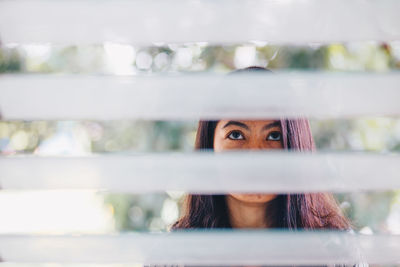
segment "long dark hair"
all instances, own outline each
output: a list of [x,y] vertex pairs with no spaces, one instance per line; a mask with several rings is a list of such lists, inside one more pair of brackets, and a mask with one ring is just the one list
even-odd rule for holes
[[[334,229],[349,229],[350,223],[342,213],[335,199],[331,193],[306,193],[304,194],[297,194],[279,195],[268,203],[267,212],[269,221],[272,221],[271,228],[304,229],[319,229],[323,228]],[[171,230],[183,228],[232,228],[229,218],[225,195],[206,195],[190,194],[185,197],[183,215],[171,226]],[[298,151],[315,151],[315,146],[308,120],[303,118],[297,119],[280,119],[284,149]],[[195,145],[195,150],[213,150],[214,134],[218,121],[199,121]],[[262,71],[262,68],[252,67],[239,71]]]

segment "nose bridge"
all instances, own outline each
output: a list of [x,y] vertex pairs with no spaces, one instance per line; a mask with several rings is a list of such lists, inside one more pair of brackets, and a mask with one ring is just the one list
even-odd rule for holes
[[254,150],[265,149],[264,145],[259,138],[260,137],[254,137],[252,138],[251,139],[249,143],[248,141],[248,148],[246,149]]

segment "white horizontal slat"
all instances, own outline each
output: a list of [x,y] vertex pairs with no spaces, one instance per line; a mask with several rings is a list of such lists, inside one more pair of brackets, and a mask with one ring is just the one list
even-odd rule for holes
[[234,152],[218,154],[208,153],[170,154],[117,155],[78,157],[0,157],[0,184],[3,189],[90,189],[140,193],[149,191],[156,192],[170,190],[210,193],[239,192],[274,192],[285,193],[330,191],[335,192],[342,192],[372,190],[376,191],[400,189],[400,156],[396,155],[330,154],[308,154],[280,152]]
[[135,76],[131,77],[60,75],[3,75],[0,80],[0,111],[5,119],[20,119],[24,120],[39,119],[95,119],[99,120],[118,119],[184,119],[259,118],[296,117],[302,116],[313,117],[349,117],[363,115],[400,115],[400,73],[376,74],[351,74],[305,73],[295,73],[224,75],[209,74],[164,76]]
[[367,1],[363,0],[316,0],[294,1],[290,0],[280,1],[248,0],[192,0],[188,1],[174,0],[138,1],[104,1],[86,0],[82,1],[16,0],[2,0],[0,4],[0,35],[3,43],[12,43],[49,42],[53,43],[74,44],[100,43],[105,41],[142,44],[150,44],[156,42],[178,43],[185,42],[234,43],[246,42],[253,40],[293,44],[309,42],[319,42],[323,43],[353,41],[386,41],[400,39],[400,18],[398,14],[400,3],[396,0]]
[[4,261],[17,262],[43,263],[48,262],[71,263],[124,263],[167,264],[179,264],[203,266],[212,265],[272,264],[276,265],[335,264],[351,264],[367,262],[371,264],[391,264],[400,262],[400,235],[358,235],[340,232],[274,232],[260,231],[190,232],[150,234],[99,235],[61,236],[16,236],[10,235],[0,236],[0,253]]

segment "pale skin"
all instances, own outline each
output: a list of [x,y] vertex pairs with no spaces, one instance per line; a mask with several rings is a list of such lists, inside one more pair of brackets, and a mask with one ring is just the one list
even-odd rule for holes
[[[218,153],[223,151],[243,149],[249,150],[268,149],[283,149],[282,136],[280,124],[278,120],[220,120],[216,126],[214,137],[214,151]],[[275,194],[249,194],[231,193],[226,196],[227,206],[231,224],[233,228],[267,228],[270,224],[268,221],[267,206],[269,202],[278,196]]]

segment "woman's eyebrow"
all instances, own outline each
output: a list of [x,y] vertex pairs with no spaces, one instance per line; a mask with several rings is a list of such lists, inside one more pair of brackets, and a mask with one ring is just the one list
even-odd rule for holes
[[263,130],[267,130],[274,127],[280,126],[280,121],[276,121],[274,122],[273,122],[264,126],[262,129]]
[[224,128],[228,127],[230,125],[235,125],[246,129],[249,130],[249,127],[245,124],[238,121],[230,121],[226,123],[223,127]]

